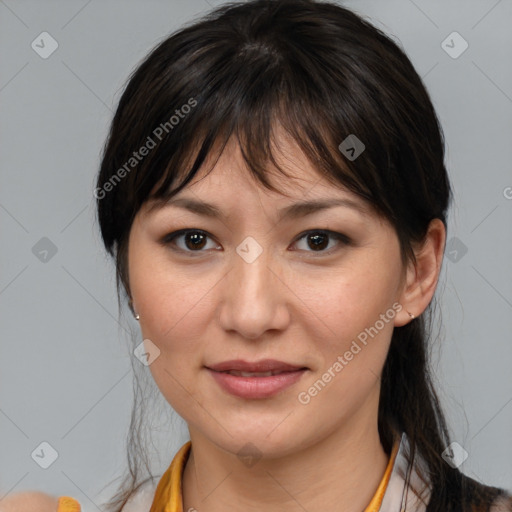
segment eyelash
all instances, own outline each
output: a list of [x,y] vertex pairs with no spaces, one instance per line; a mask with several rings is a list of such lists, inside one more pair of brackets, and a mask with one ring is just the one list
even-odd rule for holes
[[[317,234],[326,235],[339,241],[344,246],[352,245],[352,240],[347,236],[341,233],[328,230],[316,229],[314,230],[309,230],[300,234],[294,242],[294,244],[305,238],[311,234]],[[172,242],[177,238],[188,233],[198,233],[209,238],[213,238],[205,231],[198,229],[183,229],[171,233],[165,236],[160,242],[165,246],[171,246]],[[340,249],[339,245],[333,249],[316,251],[304,251],[320,255],[330,255],[335,251]],[[191,250],[172,247],[170,248],[174,251],[184,253],[188,253],[195,257],[194,253],[206,252],[203,250],[191,251]]]

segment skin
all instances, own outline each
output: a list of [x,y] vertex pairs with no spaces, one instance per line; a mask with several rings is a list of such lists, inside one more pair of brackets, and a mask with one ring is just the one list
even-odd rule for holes
[[[362,512],[374,495],[389,460],[380,442],[377,424],[380,377],[394,328],[411,321],[407,311],[419,316],[429,304],[437,284],[446,237],[442,221],[432,220],[424,245],[415,248],[417,263],[402,266],[398,239],[392,226],[355,195],[326,181],[314,170],[292,141],[280,135],[278,161],[292,176],[291,180],[276,173],[273,182],[283,194],[269,191],[254,180],[246,170],[238,147],[232,140],[210,174],[199,174],[178,196],[215,203],[227,216],[225,220],[209,218],[170,205],[149,213],[147,202],[134,219],[129,238],[128,257],[129,287],[143,336],[157,346],[161,354],[148,366],[164,398],[187,421],[193,448],[183,476],[183,510],[193,507],[200,512],[238,510],[280,512],[307,510]],[[229,395],[218,386],[205,366],[232,359],[257,360],[271,358],[309,368],[296,384],[269,398],[249,400]],[[396,302],[403,307],[306,406],[296,399],[299,392],[308,390],[365,329],[373,325]],[[277,221],[278,210],[298,201],[333,197],[351,199],[367,209],[365,213],[344,205],[294,219]],[[198,249],[184,235],[165,245],[160,242],[167,234],[184,228],[207,232],[203,247]],[[329,230],[347,235],[353,242],[347,245],[333,237],[324,238],[325,248],[316,250],[304,231]],[[248,235],[257,241],[264,251],[249,264],[235,250]],[[236,454],[249,441],[262,457],[251,467],[244,465]]]
[[0,501],[0,512],[56,512],[58,505],[58,498],[43,492],[37,491],[27,491],[8,495]]

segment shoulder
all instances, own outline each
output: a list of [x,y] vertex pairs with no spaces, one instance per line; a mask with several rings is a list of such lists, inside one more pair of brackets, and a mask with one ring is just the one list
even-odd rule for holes
[[4,498],[0,502],[0,512],[57,512],[58,506],[58,498],[43,492],[37,491],[27,491],[25,492],[15,493]]
[[469,502],[477,506],[476,510],[480,510],[478,507],[486,503],[488,508],[484,509],[488,512],[512,512],[512,495],[508,489],[503,488],[490,485],[480,482],[472,478],[467,475],[463,474],[463,491]]
[[500,494],[497,496],[491,504],[489,511],[492,512],[512,512],[512,495],[507,490],[503,489],[499,489]]

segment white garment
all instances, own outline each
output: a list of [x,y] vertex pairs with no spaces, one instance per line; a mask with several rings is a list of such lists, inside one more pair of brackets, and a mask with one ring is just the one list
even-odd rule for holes
[[380,507],[379,512],[424,512],[429,501],[430,497],[430,489],[423,482],[420,478],[416,468],[420,466],[423,470],[427,465],[416,451],[415,462],[409,480],[409,486],[406,485],[406,477],[409,464],[407,456],[410,452],[410,445],[406,434],[402,432],[399,448],[394,463],[391,475]]

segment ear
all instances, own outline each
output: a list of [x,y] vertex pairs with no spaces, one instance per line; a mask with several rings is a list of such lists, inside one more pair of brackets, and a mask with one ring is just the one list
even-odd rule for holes
[[442,221],[436,218],[430,222],[424,242],[420,245],[413,248],[417,263],[411,261],[407,268],[405,277],[403,281],[399,303],[404,307],[395,317],[394,326],[398,327],[406,324],[412,320],[408,312],[417,317],[426,309],[434,294],[438,280],[445,247],[446,235],[446,230]]

